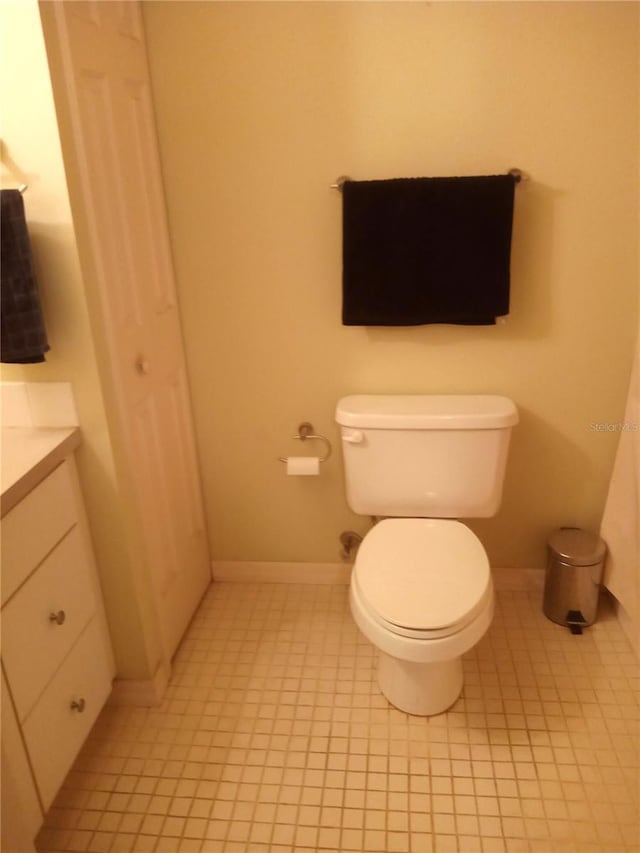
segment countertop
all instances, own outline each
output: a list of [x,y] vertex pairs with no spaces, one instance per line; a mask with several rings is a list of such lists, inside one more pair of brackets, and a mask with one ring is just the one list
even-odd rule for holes
[[1,516],[5,515],[62,461],[80,445],[81,439],[80,431],[78,427],[61,428],[3,427],[1,434]]

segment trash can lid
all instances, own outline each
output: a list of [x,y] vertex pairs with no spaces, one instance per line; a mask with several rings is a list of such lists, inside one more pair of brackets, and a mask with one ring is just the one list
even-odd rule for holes
[[606,552],[606,544],[597,534],[577,528],[564,527],[555,531],[549,538],[548,545],[552,553],[566,563],[578,566],[588,566],[593,565],[603,560]]

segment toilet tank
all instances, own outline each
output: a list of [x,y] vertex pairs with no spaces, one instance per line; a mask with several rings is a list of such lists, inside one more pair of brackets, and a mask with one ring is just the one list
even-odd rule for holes
[[336,419],[341,431],[347,500],[352,510],[358,514],[391,517],[460,518],[487,517],[495,514],[500,504],[511,429],[518,421],[517,407],[508,397],[489,395],[355,395],[342,398],[337,404]]

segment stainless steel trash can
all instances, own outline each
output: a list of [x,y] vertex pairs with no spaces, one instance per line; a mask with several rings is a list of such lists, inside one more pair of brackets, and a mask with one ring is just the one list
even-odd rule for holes
[[548,540],[548,558],[545,579],[543,609],[546,616],[553,621],[569,627],[573,633],[581,633],[582,628],[596,621],[600,587],[603,573],[606,545],[598,535],[578,528],[564,527],[555,531]]

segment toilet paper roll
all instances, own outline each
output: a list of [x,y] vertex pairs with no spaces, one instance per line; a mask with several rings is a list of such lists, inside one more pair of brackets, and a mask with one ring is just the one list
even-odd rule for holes
[[292,476],[311,476],[319,474],[320,462],[318,457],[307,456],[303,457],[287,457],[286,465],[287,467],[287,475]]

